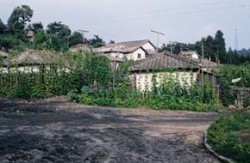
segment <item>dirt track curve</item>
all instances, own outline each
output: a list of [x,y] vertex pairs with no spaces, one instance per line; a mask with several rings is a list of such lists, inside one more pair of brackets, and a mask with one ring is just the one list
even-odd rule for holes
[[141,109],[121,109],[96,107],[80,105],[64,102],[60,100],[49,101],[31,102],[0,98],[0,163],[7,163],[86,163],[135,163],[133,162],[154,163],[215,163],[219,161],[206,151],[202,143],[203,134],[205,130],[212,121],[219,116],[214,113],[200,113],[181,111],[157,111]]

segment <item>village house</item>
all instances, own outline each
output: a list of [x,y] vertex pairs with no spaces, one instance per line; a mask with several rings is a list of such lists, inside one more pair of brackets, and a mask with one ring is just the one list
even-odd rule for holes
[[[8,57],[5,62],[2,68],[1,69],[2,72],[6,73],[10,71],[18,71],[28,73],[34,72],[35,73],[39,72],[39,67],[44,64],[45,68],[48,68],[51,64],[55,64],[59,62],[60,60],[59,55],[52,52],[43,50],[27,50],[12,58]],[[63,70],[64,68],[66,72],[68,70],[64,64]],[[61,61],[61,62],[65,63],[65,61]]]
[[167,76],[177,79],[175,80],[179,80],[181,85],[188,84],[186,85],[191,85],[193,81],[197,81],[198,76],[199,72],[199,63],[195,61],[184,58],[174,54],[160,53],[158,53],[147,59],[143,60],[139,62],[135,65],[130,67],[129,70],[132,73],[131,78],[133,82],[133,85],[135,89],[143,92],[144,91],[150,91],[153,85],[153,84],[152,80],[154,75],[159,87],[159,85],[164,81]]
[[69,48],[69,51],[74,53],[79,52],[92,52],[93,50],[89,45],[83,44],[78,44]]
[[187,58],[179,55],[164,53],[158,53],[146,59],[139,61],[135,65],[130,67],[129,70],[132,74],[130,77],[132,81],[134,88],[142,92],[146,91],[150,91],[153,85],[152,80],[154,76],[158,86],[163,83],[166,77],[170,77],[175,80],[179,81],[181,85],[185,85],[190,86],[193,82],[202,82],[202,72],[204,76],[210,83],[216,87],[218,82],[218,76],[211,71],[204,71],[210,69],[208,70],[214,69],[216,65],[213,62],[213,65],[210,65],[210,61],[206,59],[201,62],[198,60]]
[[136,41],[132,41],[116,43],[112,43],[99,48],[94,49],[94,51],[100,54],[104,54],[113,58],[118,58],[126,60],[134,60],[134,61],[146,59],[145,58],[156,51],[156,47],[148,40],[138,40]]
[[[179,55],[182,57],[195,61],[198,61],[201,69],[202,70],[201,73],[205,74],[205,80],[208,80],[212,85],[216,86],[216,90],[217,89],[219,81],[219,67],[220,67],[219,63],[217,63],[211,60],[211,58],[207,59],[208,58],[201,58],[199,54],[195,51],[182,51]],[[200,80],[201,80],[201,77],[197,79]]]
[[199,54],[195,51],[181,51],[179,55],[183,57],[188,59],[199,60]]

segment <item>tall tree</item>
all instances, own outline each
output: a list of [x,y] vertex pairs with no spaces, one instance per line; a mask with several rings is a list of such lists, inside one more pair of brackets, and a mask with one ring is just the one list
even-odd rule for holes
[[52,22],[54,23],[50,23],[47,27],[48,28],[47,31],[48,34],[51,34],[59,36],[69,36],[71,34],[71,30],[70,29],[67,25],[63,24],[61,23],[63,22]]
[[222,63],[227,63],[229,58],[228,57],[226,51],[226,47],[225,40],[223,36],[224,35],[222,31],[218,30],[215,35],[214,40],[215,47],[216,51],[216,54],[219,59],[221,62]]
[[25,38],[25,32],[24,30],[27,22],[30,22],[33,15],[33,11],[30,7],[26,5],[22,5],[21,7],[19,6],[14,9],[11,15],[8,20],[7,26],[9,31],[13,32],[12,33],[17,35],[23,39]]
[[34,40],[34,48],[37,49],[45,49],[47,46],[48,37],[46,33],[43,29],[39,29],[36,33]]
[[43,25],[40,21],[39,23],[35,23],[29,24],[28,29],[36,33],[40,30],[44,29],[43,28]]
[[69,45],[72,46],[79,44],[83,44],[84,40],[83,35],[79,32],[72,32],[74,33],[70,36],[69,41]]
[[3,23],[1,19],[0,20],[0,34],[4,33],[7,28],[5,24]]
[[209,35],[210,36],[208,36],[203,40],[204,46],[204,56],[205,58],[209,58],[213,60],[214,61],[216,60],[215,47],[215,43],[213,37]]
[[68,49],[69,47],[69,39],[71,32],[70,28],[66,25],[61,23],[62,22],[52,22],[54,23],[50,23],[47,27],[47,33],[49,37],[49,45],[48,47],[57,51],[64,51]]
[[93,38],[89,40],[88,39],[88,44],[94,47],[95,48],[97,48],[105,45],[106,44],[103,39],[101,39],[98,35],[94,35],[94,38]]

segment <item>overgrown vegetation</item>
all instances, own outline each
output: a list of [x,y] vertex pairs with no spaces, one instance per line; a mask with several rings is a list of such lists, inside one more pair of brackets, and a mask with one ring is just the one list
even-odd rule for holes
[[75,45],[80,44],[86,44],[95,48],[105,45],[105,41],[97,35],[94,35],[94,38],[88,39],[84,38],[82,33],[78,31],[74,31],[73,34],[69,27],[61,22],[52,22],[48,24],[46,29],[41,22],[30,23],[34,12],[29,6],[25,5],[21,5],[14,8],[6,24],[0,19],[0,50],[4,49],[4,50],[8,51],[12,49],[21,51],[27,48],[38,49],[47,49],[62,52],[68,51],[69,48]]
[[[221,106],[215,90],[207,81],[204,88],[204,98],[202,95],[201,86],[197,84],[193,83],[191,86],[187,84],[182,86],[179,81],[166,75],[166,81],[158,87],[157,83],[153,81],[153,87],[151,91],[141,92],[134,90],[132,86],[131,82],[126,75],[122,83],[111,89],[97,89],[87,86],[82,86],[81,92],[77,92],[76,90],[71,91],[69,94],[72,100],[76,102],[93,105],[111,106],[130,107],[143,107],[155,109],[169,109],[182,110],[205,111],[209,111],[215,110],[221,108]],[[152,79],[155,80],[155,78]]]
[[[226,67],[221,68],[221,82],[229,88],[222,91],[226,96],[220,99],[217,95],[214,85],[211,85],[206,78],[203,91],[201,85],[193,81],[191,85],[184,82],[181,84],[179,80],[170,76],[165,76],[164,82],[159,85],[153,76],[152,82],[153,84],[151,91],[141,92],[134,90],[129,76],[128,67],[134,64],[131,60],[120,65],[119,69],[112,69],[110,62],[106,57],[99,56],[93,53],[80,52],[78,53],[68,53],[56,54],[59,59],[52,63],[48,64],[42,64],[38,66],[39,72],[34,72],[30,71],[26,72],[21,71],[17,71],[19,65],[12,65],[7,69],[7,73],[0,72],[0,95],[13,97],[32,98],[44,98],[59,95],[64,95],[68,93],[73,101],[86,104],[108,106],[131,107],[143,107],[155,109],[169,109],[203,111],[210,111],[222,108],[221,102],[226,105],[233,104],[235,97],[230,91],[229,86],[233,78],[240,76],[249,76],[247,64],[242,70]],[[245,77],[243,83],[246,83],[242,86],[247,86],[249,78]],[[34,67],[37,65],[23,65],[23,67]],[[246,98],[245,104],[248,104],[249,98]]]
[[[250,64],[248,63],[247,63],[240,66],[224,65],[220,68],[220,79],[221,95],[221,99],[225,106],[226,105],[234,104],[234,100],[235,100],[237,95],[231,91],[230,86],[236,86],[242,88],[250,88]],[[250,106],[250,92],[248,92],[247,95],[244,96],[244,107]],[[239,78],[241,79],[238,82],[234,83],[231,82],[233,81],[231,80]]]
[[[91,53],[83,53],[85,54],[78,53],[74,54],[70,53],[65,53],[63,54],[58,54],[58,59],[48,64],[32,65],[29,64],[20,66],[16,64],[10,64],[10,67],[6,68],[1,67],[0,78],[0,95],[5,96],[13,97],[30,98],[42,98],[54,96],[59,95],[63,95],[67,94],[70,90],[75,89],[81,90],[82,85],[86,85],[87,81],[86,76],[84,69],[85,61],[88,56],[97,57]],[[25,71],[19,71],[18,68],[23,68]]]
[[239,82],[233,84],[236,86],[243,87],[250,87],[250,64],[248,63],[246,63],[240,66],[238,66],[232,65],[234,66],[225,65],[221,67],[220,72],[221,72],[220,75],[221,79],[224,83],[228,85],[232,85],[232,79],[242,78],[241,79]]
[[250,158],[250,141],[246,141],[246,140],[250,140],[250,133],[243,135],[246,136],[242,139],[241,133],[244,131],[249,131],[250,125],[250,113],[244,112],[240,112],[238,113],[234,113],[227,116],[221,118],[211,125],[211,126],[208,131],[208,141],[215,151],[240,163],[244,163],[249,162]]
[[[15,7],[6,24],[0,20],[0,49],[6,50],[10,55],[8,59],[11,60],[11,56],[19,55],[21,50],[28,48],[33,49],[55,51],[59,59],[55,62],[35,65],[22,65],[22,67],[38,67],[38,73],[32,70],[27,72],[19,71],[20,65],[11,64],[0,72],[0,95],[13,97],[32,98],[43,98],[58,95],[63,95],[69,93],[73,100],[81,103],[97,105],[131,107],[146,107],[156,109],[180,109],[202,111],[213,110],[221,106],[221,102],[226,106],[233,104],[236,97],[230,90],[231,80],[237,78],[242,77],[241,81],[235,85],[241,87],[250,87],[250,66],[246,62],[244,66],[223,66],[220,71],[220,78],[221,96],[217,97],[215,87],[206,82],[203,88],[197,83],[193,83],[190,85],[180,84],[177,80],[167,76],[165,82],[158,87],[156,81],[152,81],[153,85],[152,91],[140,92],[133,89],[129,78],[128,67],[132,65],[133,61],[128,61],[120,65],[119,69],[115,70],[110,67],[110,63],[107,58],[98,56],[92,53],[82,53],[74,54],[67,52],[70,46],[84,43],[96,47],[104,46],[105,42],[96,34],[93,39],[86,40],[80,32],[72,32],[68,26],[60,22],[51,22],[45,30],[42,23],[30,23],[33,15],[33,10],[27,5]],[[201,43],[204,43],[205,53],[205,57],[210,58],[215,61],[221,60],[224,63],[231,63],[233,57],[236,53],[231,50],[227,53],[222,31],[217,31],[214,37],[210,36],[199,41],[194,44],[187,44],[175,43],[175,45],[163,45],[162,50],[171,51],[178,54],[182,48],[190,50],[195,50],[201,53]],[[244,106],[250,105],[249,98],[244,98]],[[0,66],[3,67],[4,59],[0,57]],[[29,36],[29,32],[33,32],[33,35]]]

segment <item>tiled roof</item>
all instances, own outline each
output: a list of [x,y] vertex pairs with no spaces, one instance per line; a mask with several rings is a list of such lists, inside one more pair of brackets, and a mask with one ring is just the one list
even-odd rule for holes
[[108,58],[111,62],[124,62],[125,60],[121,58],[117,57],[113,57],[109,55],[103,54],[99,55],[102,56],[104,56]]
[[89,46],[84,44],[77,44],[77,45],[70,47],[69,51],[73,52],[86,51],[91,52],[92,50],[93,49]]
[[119,43],[109,44],[105,46],[95,49],[96,52],[104,53],[111,52],[115,52],[128,53],[133,52],[145,44],[146,43],[151,41],[148,40],[139,40],[135,41],[121,42]]
[[192,68],[190,69],[199,68],[199,64],[198,62],[187,59],[184,58],[177,55],[171,54],[166,54],[160,53],[162,54],[158,54],[154,55],[151,57],[144,60],[139,61],[138,64],[135,65],[130,67],[129,70],[132,71],[140,71],[153,70],[172,69],[179,69],[184,68],[182,69],[187,69]]

